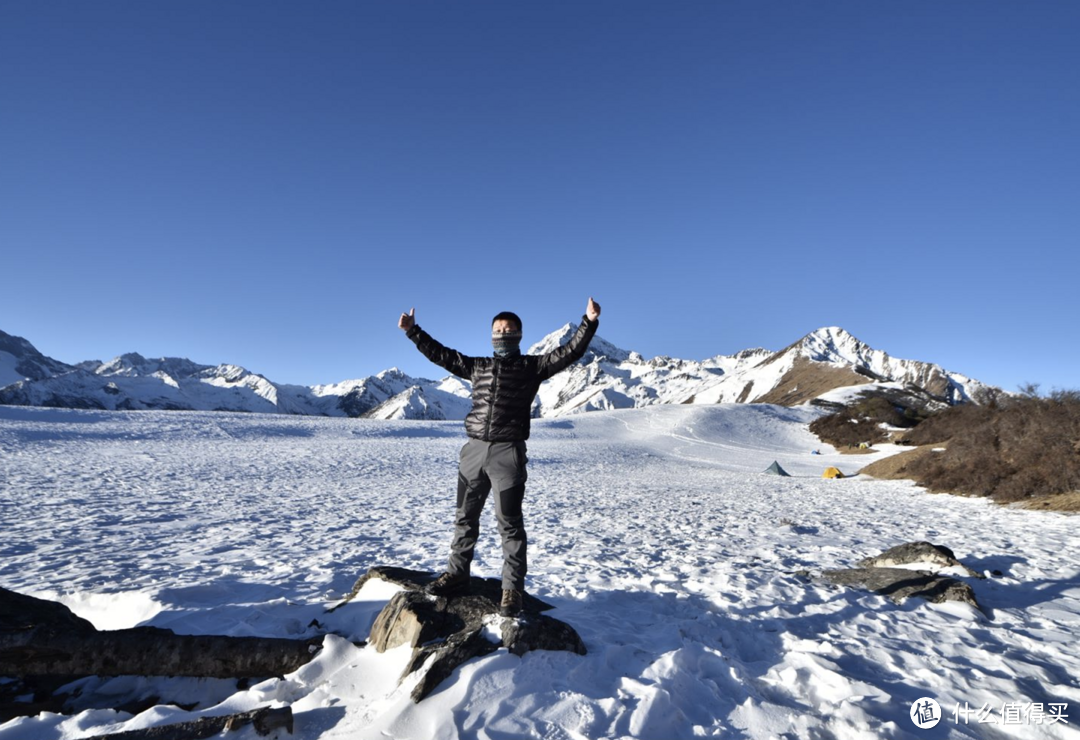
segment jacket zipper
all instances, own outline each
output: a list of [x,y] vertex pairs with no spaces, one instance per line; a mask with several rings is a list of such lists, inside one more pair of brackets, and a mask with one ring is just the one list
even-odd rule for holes
[[492,386],[489,399],[489,406],[485,428],[484,441],[490,441],[490,431],[499,379],[499,372],[501,368],[501,364],[497,358],[494,362]]

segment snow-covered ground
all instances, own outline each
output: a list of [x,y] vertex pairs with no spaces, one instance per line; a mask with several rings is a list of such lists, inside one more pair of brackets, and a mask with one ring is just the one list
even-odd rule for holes
[[[334,631],[315,660],[294,674],[241,690],[233,681],[181,679],[87,679],[83,693],[123,700],[148,694],[198,706],[190,712],[164,704],[136,716],[91,707],[72,717],[44,714],[0,725],[0,740],[48,740],[127,730],[274,704],[293,706],[297,738],[682,738],[1075,737],[1080,718],[1080,666],[1075,635],[1080,625],[1080,548],[1070,516],[998,508],[983,500],[930,494],[906,482],[819,478],[829,464],[849,473],[879,456],[840,456],[806,431],[814,411],[753,405],[659,406],[535,421],[529,447],[530,590],[581,633],[589,655],[535,651],[519,658],[503,650],[465,665],[419,705],[396,683],[407,653],[354,647],[394,589],[376,581],[332,616],[324,613],[374,563],[440,571],[449,541],[458,448],[465,442],[460,422],[405,422],[193,412],[98,412],[0,407],[0,587],[61,600],[103,629],[149,624],[189,633],[306,637],[317,634],[313,619]],[[795,573],[850,566],[903,541],[945,544],[975,570],[1003,575],[970,582],[984,610],[912,600],[898,605],[871,593],[829,587]],[[502,556],[489,510],[474,573],[496,576]],[[933,730],[919,730],[908,716],[913,702],[925,696],[939,701],[945,719]],[[1068,704],[1069,724],[1050,721],[1051,704]],[[776,459],[791,478],[761,474]],[[228,737],[256,738],[250,726]]]

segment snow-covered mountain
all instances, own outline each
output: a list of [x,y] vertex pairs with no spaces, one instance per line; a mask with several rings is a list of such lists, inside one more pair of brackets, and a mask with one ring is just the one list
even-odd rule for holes
[[0,330],[0,388],[22,380],[40,380],[71,371],[72,367],[42,354],[28,341],[20,337],[15,337]]
[[463,419],[471,408],[470,385],[456,377],[450,376],[436,384],[426,381],[422,384],[414,384],[389,398],[363,414],[366,418],[387,419],[421,419],[430,420]]
[[[795,405],[820,399],[828,403],[838,389],[858,386],[865,391],[886,390],[894,397],[905,389],[924,403],[944,405],[969,401],[984,402],[1002,391],[929,363],[898,359],[872,348],[836,326],[812,332],[778,353],[759,348],[697,361],[660,356],[648,359],[596,336],[583,360],[543,384],[532,409],[535,417],[554,417],[594,410],[641,407],[659,404],[768,403]],[[148,359],[133,352],[106,362],[90,361],[71,366],[41,355],[28,341],[0,332],[0,404],[80,408],[138,410],[145,409],[216,410],[394,419],[463,419],[470,407],[470,384],[451,376],[439,381],[410,377],[395,367],[370,377],[330,385],[306,386],[279,384],[235,364],[203,365],[181,358]],[[569,340],[577,326],[569,322],[528,349],[530,355],[548,352]]]
[[[393,368],[367,378],[311,387],[276,383],[235,364],[203,365],[182,358],[147,359],[136,353],[128,353],[108,362],[90,361],[71,366],[59,364],[59,373],[41,378],[21,377],[14,383],[0,389],[0,404],[112,410],[207,410],[335,416],[364,416],[388,400],[417,387],[431,386],[433,396],[440,400],[451,392],[441,390],[435,381],[413,378]],[[407,418],[444,418],[418,414]],[[457,410],[450,401],[441,405]]]
[[[731,356],[718,356],[701,362],[664,357],[646,360],[636,353],[620,350],[605,342],[592,348],[581,363],[542,385],[534,411],[539,416],[556,416],[588,410],[637,407],[663,403],[711,404],[718,403],[772,403],[791,406],[811,401],[839,388],[865,385],[864,392],[883,390],[895,398],[907,386],[907,397],[920,399],[921,404],[942,406],[971,401],[984,402],[1002,391],[930,363],[893,358],[883,351],[875,350],[839,327],[825,327],[809,334],[783,350],[748,349]],[[529,350],[533,353],[550,348],[552,336],[566,342],[574,328],[569,324]]]
[[59,368],[59,372],[46,377],[33,378],[27,377],[0,389],[0,403],[20,405],[99,409],[139,410],[143,409],[252,411],[310,413],[306,408],[298,407],[284,390],[266,379],[235,365],[201,365],[182,358],[147,359],[136,353],[128,353],[105,363],[90,361]]
[[792,406],[815,399],[832,390],[853,385],[874,385],[900,383],[920,389],[943,405],[967,402],[985,402],[1003,391],[960,374],[948,371],[935,364],[894,358],[882,351],[873,349],[839,327],[825,327],[812,332],[788,347],[770,355],[757,363],[728,374],[718,382],[683,401],[698,403],[741,402],[773,403]]

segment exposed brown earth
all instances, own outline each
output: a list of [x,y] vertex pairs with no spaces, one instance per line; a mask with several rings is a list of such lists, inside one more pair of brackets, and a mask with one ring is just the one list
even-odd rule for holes
[[736,398],[736,403],[745,403],[750,394],[754,385],[753,381],[749,381],[744,388],[737,399]]
[[872,463],[861,469],[858,474],[864,474],[874,478],[891,480],[902,479],[916,480],[910,469],[914,465],[935,454],[934,449],[942,449],[947,447],[947,443],[922,446]]
[[1021,503],[1017,507],[1026,509],[1035,510],[1065,512],[1080,512],[1080,491],[1067,493],[1056,494]]
[[855,372],[851,367],[838,367],[824,363],[812,361],[804,357],[797,357],[792,367],[772,390],[760,397],[754,399],[754,403],[766,403],[793,406],[803,403],[832,390],[871,382],[870,378]]

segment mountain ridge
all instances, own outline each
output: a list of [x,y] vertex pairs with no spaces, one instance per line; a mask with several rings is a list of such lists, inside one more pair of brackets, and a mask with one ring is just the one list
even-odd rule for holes
[[[828,405],[827,397],[840,389],[859,387],[864,393],[887,387],[892,396],[906,393],[923,405],[944,406],[967,402],[983,403],[1001,394],[1001,390],[928,362],[897,359],[864,343],[840,327],[818,328],[777,352],[758,347],[699,361],[660,356],[648,359],[595,336],[583,359],[541,386],[532,408],[533,417],[552,417],[598,410],[639,407],[657,404],[768,403],[791,406],[810,402]],[[87,361],[72,366],[42,355],[29,341],[0,331],[0,405],[54,406],[106,410],[209,410],[400,419],[462,419],[470,407],[470,383],[449,375],[440,380],[414,378],[394,367],[372,376],[313,386],[274,383],[264,376],[234,364],[207,365],[176,357],[147,358],[134,351],[105,362]],[[528,348],[530,354],[546,353],[567,342],[578,326],[570,321]]]

